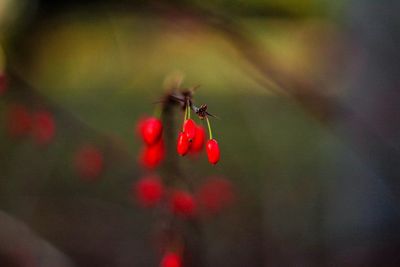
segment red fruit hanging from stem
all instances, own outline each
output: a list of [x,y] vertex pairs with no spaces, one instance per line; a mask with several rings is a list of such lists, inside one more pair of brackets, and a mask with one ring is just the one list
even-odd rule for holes
[[186,133],[182,132],[180,132],[178,136],[177,145],[177,150],[178,154],[182,156],[186,155],[189,150],[190,146],[190,143]]
[[185,132],[190,142],[195,138],[196,133],[196,129],[197,127],[195,123],[192,119],[188,119],[184,122],[183,127],[183,132]]
[[191,144],[190,148],[190,152],[193,153],[197,153],[201,151],[203,149],[205,138],[206,137],[204,128],[201,126],[197,126],[196,129],[196,134]]
[[149,169],[152,169],[158,166],[163,160],[165,156],[165,147],[164,142],[161,138],[157,143],[150,146],[145,146],[140,154],[139,161],[141,165]]
[[220,158],[220,151],[218,143],[213,137],[210,123],[208,118],[206,115],[206,120],[209,132],[209,139],[206,144],[206,150],[208,158],[208,161],[212,164],[217,164]]
[[163,128],[161,120],[158,119],[154,117],[151,117],[139,122],[140,133],[143,140],[147,145],[152,145],[158,142],[162,136],[162,132]]
[[214,139],[210,139],[212,140],[208,140],[206,146],[206,150],[208,158],[208,161],[212,164],[217,164],[220,158],[220,151],[219,146],[216,140]]

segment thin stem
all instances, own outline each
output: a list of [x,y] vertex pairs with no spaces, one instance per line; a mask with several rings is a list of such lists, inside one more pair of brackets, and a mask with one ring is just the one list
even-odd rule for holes
[[208,128],[209,134],[209,138],[210,140],[213,139],[212,131],[211,128],[210,123],[208,117],[209,116],[204,117],[206,118],[206,120]]
[[186,105],[188,112],[188,119],[192,118],[191,117],[191,109],[189,101],[187,101],[187,105]]
[[183,126],[184,128],[184,124],[187,119],[187,114],[188,114],[187,110],[188,110],[187,106],[185,107],[184,118],[182,126],[182,131],[184,130]]

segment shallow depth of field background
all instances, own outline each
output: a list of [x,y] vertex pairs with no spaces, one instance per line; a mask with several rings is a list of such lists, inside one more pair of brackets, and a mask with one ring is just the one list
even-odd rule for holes
[[[400,5],[387,1],[359,0],[345,1],[308,0],[166,1],[66,1],[0,0],[0,68],[11,75],[9,86],[0,98],[0,266],[158,266],[159,255],[154,249],[152,232],[159,218],[151,211],[140,208],[132,201],[131,186],[143,173],[137,163],[140,142],[134,133],[135,124],[142,115],[152,114],[155,101],[163,94],[165,79],[174,73],[184,73],[183,87],[201,85],[194,98],[197,104],[207,103],[211,112],[219,116],[221,120],[212,120],[214,134],[221,146],[221,163],[214,167],[208,164],[204,153],[198,160],[180,159],[181,168],[196,185],[208,176],[221,176],[230,180],[235,188],[236,202],[216,217],[203,221],[205,266],[225,267],[276,266],[400,266],[399,198],[400,107],[399,102],[399,19],[396,13]],[[56,133],[54,140],[47,146],[36,145],[30,138],[15,139],[7,135],[5,113],[11,103],[22,103],[32,110],[45,107],[55,115]],[[72,163],[74,154],[80,146],[89,143],[98,146],[104,154],[104,169],[97,181],[89,182],[79,178]],[[281,89],[256,64],[265,61],[283,73],[283,80],[298,80],[303,87]],[[255,48],[227,35],[231,26],[253,42],[263,56],[247,57]],[[314,95],[306,90],[311,83],[325,102],[302,100]],[[213,26],[216,18],[209,18],[206,14],[234,21],[221,26],[226,32]],[[328,115],[319,114],[331,102],[333,107]],[[337,103],[347,111],[335,109]]]

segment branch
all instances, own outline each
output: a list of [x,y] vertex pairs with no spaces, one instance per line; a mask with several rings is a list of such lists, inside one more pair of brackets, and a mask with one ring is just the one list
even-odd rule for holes
[[75,266],[69,258],[49,243],[38,236],[22,222],[14,218],[2,211],[0,211],[0,264],[10,266],[27,266],[50,267],[54,266],[63,267],[71,267]]

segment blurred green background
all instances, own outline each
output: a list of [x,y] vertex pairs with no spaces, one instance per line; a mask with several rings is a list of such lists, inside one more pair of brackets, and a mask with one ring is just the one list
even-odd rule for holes
[[[0,6],[0,65],[9,78],[8,88],[0,97],[0,208],[4,213],[0,225],[0,236],[9,241],[0,242],[0,263],[4,266],[158,266],[160,255],[154,247],[154,233],[160,219],[156,212],[141,209],[131,200],[131,185],[144,174],[136,162],[141,143],[133,132],[139,117],[153,112],[155,102],[165,93],[165,79],[177,72],[184,75],[183,87],[201,85],[194,97],[195,104],[207,104],[211,112],[222,119],[212,121],[214,134],[221,147],[221,162],[216,166],[208,165],[205,153],[197,160],[179,159],[180,168],[196,186],[210,175],[224,176],[232,182],[237,199],[234,205],[215,218],[200,222],[204,239],[202,254],[204,261],[201,266],[396,266],[397,241],[381,241],[391,235],[381,230],[394,222],[391,209],[397,202],[383,176],[377,175],[353,141],[358,139],[342,120],[348,119],[335,109],[335,116],[322,118],[318,112],[328,107],[318,99],[344,100],[345,106],[355,107],[351,93],[355,83],[351,78],[360,74],[369,60],[361,56],[352,61],[351,56],[362,54],[364,42],[354,45],[349,28],[359,25],[351,20],[353,10],[370,10],[369,1],[331,2],[322,0],[222,1],[54,1],[2,0]],[[7,110],[12,103],[23,103],[30,110],[45,108],[54,114],[56,125],[55,139],[47,146],[39,146],[27,138],[15,139],[6,134]],[[73,159],[78,147],[88,143],[97,145],[104,154],[104,171],[96,182],[81,181],[74,170]],[[298,81],[299,87],[281,88],[276,83],[275,75],[284,81]],[[273,72],[263,72],[264,61],[273,68]],[[372,16],[367,12],[361,16],[368,23]],[[317,91],[307,90],[315,84]],[[396,27],[387,22],[386,28]]]

